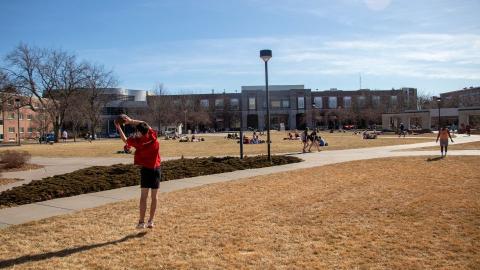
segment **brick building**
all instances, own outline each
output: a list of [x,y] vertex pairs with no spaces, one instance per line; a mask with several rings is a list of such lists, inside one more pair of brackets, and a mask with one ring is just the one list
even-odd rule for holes
[[0,142],[5,143],[13,143],[18,142],[19,137],[22,141],[29,140],[38,140],[41,134],[49,131],[47,126],[49,123],[45,117],[45,113],[41,111],[39,102],[33,100],[34,107],[38,109],[37,111],[33,111],[29,106],[25,106],[26,102],[22,101],[26,98],[15,96],[4,101],[2,105],[2,109],[0,112]]

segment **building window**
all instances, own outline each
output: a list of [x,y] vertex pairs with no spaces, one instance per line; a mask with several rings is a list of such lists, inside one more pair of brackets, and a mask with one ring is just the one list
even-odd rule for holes
[[314,104],[316,108],[321,109],[323,108],[323,102],[322,97],[314,97]]
[[239,99],[237,98],[231,98],[230,101],[230,108],[233,110],[239,110]]
[[19,116],[19,120],[23,120],[24,116],[23,113],[20,113]]
[[200,102],[200,106],[203,108],[209,108],[209,100],[207,99],[201,99]]
[[398,102],[397,97],[398,96],[392,96],[391,95],[390,100],[391,105],[396,106],[397,104],[397,100]]
[[275,101],[271,101],[271,107],[274,108],[280,108],[281,106],[281,101],[279,100],[273,100]]
[[27,120],[32,120],[33,116],[32,114],[27,114]]
[[8,113],[8,115],[7,119],[14,119],[15,117],[15,113]]
[[329,107],[330,109],[334,109],[337,108],[337,97],[331,97],[333,96],[329,97],[328,101]]
[[364,108],[365,106],[365,96],[358,96],[357,99],[357,104],[359,108]]
[[296,108],[301,109],[305,109],[305,97],[298,97],[297,100],[297,105],[298,107]]
[[15,102],[11,99],[10,98],[7,102],[8,105],[13,105],[14,103]]
[[250,96],[249,101],[248,105],[249,103],[248,109],[251,110],[256,110],[256,99],[255,97],[251,97]]
[[290,103],[288,99],[286,100],[282,100],[282,108],[289,108],[290,107]]
[[15,133],[15,127],[9,127],[8,130],[9,133]]
[[379,108],[380,102],[380,96],[372,96],[372,103],[373,107],[377,108],[378,106]]
[[33,132],[33,128],[31,127],[29,127],[28,130],[29,133],[32,133]]
[[224,107],[224,99],[222,98],[220,99],[215,99],[215,108],[218,109],[223,109]]
[[344,108],[351,108],[352,104],[352,100],[351,96],[346,96],[343,98]]
[[24,133],[24,127],[20,127],[19,131],[20,129],[20,133]]

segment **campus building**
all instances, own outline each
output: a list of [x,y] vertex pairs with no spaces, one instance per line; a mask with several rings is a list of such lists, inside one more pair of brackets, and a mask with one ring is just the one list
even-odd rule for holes
[[[307,89],[302,85],[270,85],[269,89],[270,101],[270,120],[272,129],[302,129],[306,127],[338,128],[346,124],[354,125],[363,127],[381,123],[381,114],[387,112],[399,112],[410,109],[416,109],[417,101],[417,90],[413,88],[408,88],[385,90],[374,90],[366,89],[345,91],[336,89],[322,91]],[[246,129],[266,130],[267,108],[265,86],[242,86],[241,93],[223,93],[179,95],[147,96],[148,104],[160,103],[164,106],[172,106],[170,110],[176,112],[177,118],[173,117],[171,122],[187,122],[187,129],[193,130],[197,129],[204,130],[210,128],[217,130],[238,130],[240,126]],[[195,117],[199,114],[206,115],[211,119],[207,123],[197,124],[201,121],[190,119]]]
[[382,115],[382,127],[385,129],[397,129],[401,122],[409,129],[426,129],[437,130],[441,126],[454,126],[461,128],[469,125],[475,129],[480,128],[480,87],[471,87],[455,91],[448,92],[440,94],[440,101],[435,103],[435,108],[422,110],[406,110],[396,113],[386,113]]
[[47,130],[48,121],[45,116],[45,112],[40,109],[40,103],[33,98],[33,105],[36,109],[36,111],[32,110],[29,106],[25,106],[22,97],[13,96],[5,101],[0,112],[0,143],[13,143],[18,142],[18,138],[23,141],[28,140],[38,140],[41,134]]

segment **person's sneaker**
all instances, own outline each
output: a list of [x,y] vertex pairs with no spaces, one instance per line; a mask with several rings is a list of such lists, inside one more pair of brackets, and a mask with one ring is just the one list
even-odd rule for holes
[[148,227],[146,228],[153,228],[154,226],[154,222],[152,221],[148,221],[146,226]]
[[145,229],[146,227],[145,223],[141,222],[142,223],[138,223],[136,227],[136,229]]

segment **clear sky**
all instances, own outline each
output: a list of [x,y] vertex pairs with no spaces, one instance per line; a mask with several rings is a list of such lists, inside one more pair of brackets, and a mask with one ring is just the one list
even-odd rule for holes
[[272,49],[273,57],[269,63],[269,84],[303,84],[310,89],[359,89],[359,73],[362,78],[362,88],[385,89],[404,87],[416,87],[421,92],[433,94],[480,84],[480,0],[474,0],[157,0],[29,0],[0,0],[0,54],[2,58],[21,42],[40,47],[57,48],[76,53],[79,58],[102,64],[114,70],[120,81],[119,87],[150,90],[156,83],[162,83],[171,92],[183,92],[236,91],[243,85],[264,85],[264,65],[258,55],[260,49]]

